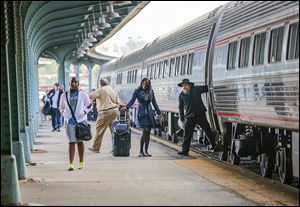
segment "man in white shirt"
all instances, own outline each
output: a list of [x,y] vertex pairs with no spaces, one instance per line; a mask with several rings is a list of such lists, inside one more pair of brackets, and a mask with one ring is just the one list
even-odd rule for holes
[[52,112],[51,114],[52,120],[52,124],[53,130],[51,131],[60,131],[60,124],[61,114],[58,108],[59,108],[60,98],[63,92],[60,90],[59,89],[59,83],[55,83],[54,86],[54,88],[48,92],[47,96],[50,100],[51,108]]

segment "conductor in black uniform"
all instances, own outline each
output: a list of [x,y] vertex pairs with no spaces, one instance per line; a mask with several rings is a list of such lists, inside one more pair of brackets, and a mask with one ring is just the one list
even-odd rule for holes
[[196,123],[204,130],[212,146],[212,149],[215,149],[216,145],[215,140],[215,135],[212,131],[206,117],[206,109],[202,101],[201,94],[208,92],[208,85],[200,86],[196,86],[188,79],[183,79],[181,83],[178,84],[179,87],[182,87],[182,91],[179,96],[179,117],[181,122],[184,123],[184,141],[182,147],[182,151],[177,153],[179,154],[187,156],[189,152],[191,141],[193,134]]

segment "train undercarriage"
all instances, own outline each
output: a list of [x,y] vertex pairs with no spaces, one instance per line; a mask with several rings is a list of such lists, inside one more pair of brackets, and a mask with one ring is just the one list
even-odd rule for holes
[[[263,177],[270,178],[276,173],[277,173],[281,183],[288,184],[295,182],[299,182],[299,132],[265,127],[240,124],[239,123],[225,122],[226,134],[222,136],[222,141],[223,149],[218,155],[220,160],[224,161],[228,161],[233,165],[239,165],[241,158],[249,157],[252,160],[256,160],[260,166],[260,172]],[[163,111],[165,119],[160,128],[153,129],[152,133],[157,136],[166,138],[171,142],[176,143],[181,139],[183,139],[183,132],[178,125],[178,114],[176,113]],[[194,140],[197,140],[200,144],[208,146],[209,142],[208,142],[204,131],[197,125],[194,130]],[[130,110],[130,117],[131,125],[134,126],[135,109]]]

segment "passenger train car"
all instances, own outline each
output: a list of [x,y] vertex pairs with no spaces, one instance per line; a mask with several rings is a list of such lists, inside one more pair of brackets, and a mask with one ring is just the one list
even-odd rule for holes
[[[178,96],[182,89],[176,85],[184,78],[188,78],[197,85],[209,85],[209,92],[201,96],[208,110],[207,116],[213,130],[217,132],[225,148],[220,154],[221,160],[227,160],[228,154],[232,163],[238,165],[241,157],[256,157],[260,163],[261,172],[264,177],[271,177],[273,172],[277,171],[282,183],[289,183],[299,180],[299,1],[266,1],[244,2],[238,1],[228,3],[155,40],[139,50],[103,65],[98,77],[107,77],[119,94],[121,101],[125,104],[129,101],[134,90],[140,83],[143,77],[150,77],[158,104],[166,116],[167,127],[165,129],[169,138],[176,140],[178,105]],[[131,110],[133,121],[135,116],[135,108]],[[197,128],[199,133],[201,129]]]

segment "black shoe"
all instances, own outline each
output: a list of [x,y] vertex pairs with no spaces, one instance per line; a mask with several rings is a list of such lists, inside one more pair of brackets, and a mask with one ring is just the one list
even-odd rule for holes
[[148,153],[145,153],[146,156],[151,157],[152,155]]
[[178,152],[179,156],[180,155],[188,156],[188,153],[185,153],[181,151],[182,152]]
[[223,147],[221,143],[219,143],[217,144],[213,146],[212,145],[210,151],[214,152],[218,152],[223,151]]
[[141,157],[146,157],[146,155],[142,152],[140,152],[138,156]]
[[53,129],[52,132],[56,131],[56,129]]
[[57,132],[60,132],[60,129],[58,127]]

